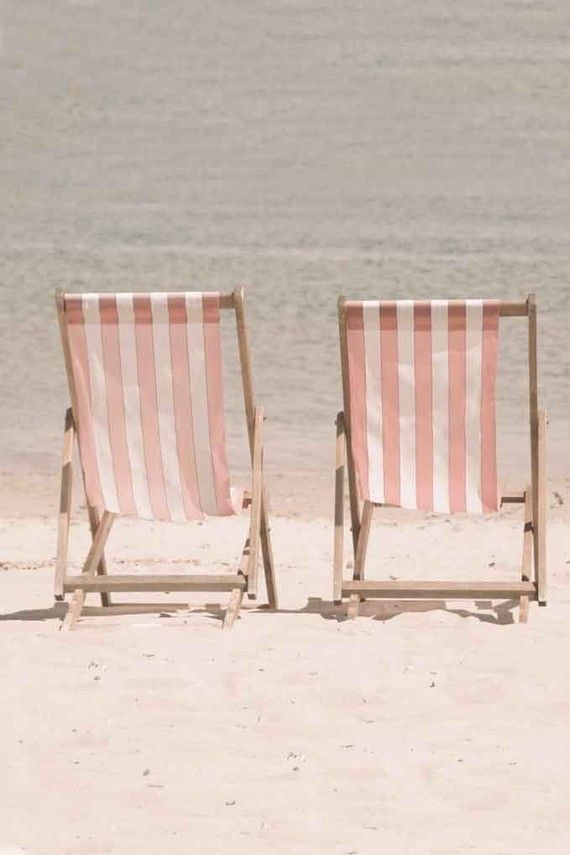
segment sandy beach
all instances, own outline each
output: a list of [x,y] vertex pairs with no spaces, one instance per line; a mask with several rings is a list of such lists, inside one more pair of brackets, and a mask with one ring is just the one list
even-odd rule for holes
[[[3,785],[0,851],[50,855],[89,853],[183,853],[197,845],[212,855],[263,852],[373,855],[381,847],[389,853],[568,853],[566,780],[570,749],[567,651],[570,562],[570,483],[551,484],[550,576],[548,608],[531,604],[529,624],[519,625],[516,603],[365,603],[356,622],[344,620],[345,610],[331,604],[331,518],[290,513],[277,495],[272,523],[281,609],[271,614],[248,602],[232,632],[220,630],[227,595],[191,595],[191,603],[157,595],[163,611],[123,615],[118,604],[103,617],[95,595],[74,633],[58,632],[62,607],[52,605],[55,517],[18,513],[25,509],[12,488],[12,513],[0,521],[0,603]],[[498,519],[439,519],[423,515],[389,512],[377,520],[371,542],[370,571],[388,577],[514,578],[520,561],[520,511],[510,508]],[[236,518],[187,527],[122,521],[113,535],[108,556],[117,573],[232,567],[246,521]],[[71,566],[77,569],[88,543],[82,511],[77,509],[72,530]],[[116,596],[115,603],[148,599],[148,595]]]

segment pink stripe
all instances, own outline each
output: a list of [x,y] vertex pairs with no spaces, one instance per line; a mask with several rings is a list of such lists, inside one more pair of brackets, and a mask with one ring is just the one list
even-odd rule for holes
[[153,515],[160,520],[170,520],[170,514],[167,503],[163,464],[160,443],[152,324],[152,313],[150,297],[145,295],[136,295],[133,300],[135,321],[135,334],[140,395],[142,434],[148,487]]
[[187,321],[184,295],[170,295],[168,299],[169,325],[175,418],[176,438],[185,513],[188,520],[203,519],[204,515],[201,510],[195,461],[195,455],[192,425],[192,407],[190,390],[191,386],[188,353],[187,330]]
[[432,346],[431,323],[431,303],[418,301],[414,305],[414,347],[416,434],[416,484],[417,506],[418,510],[433,510],[433,423],[432,400]]
[[90,376],[81,297],[70,296],[65,298],[65,312],[74,381],[75,385],[78,411],[76,415],[78,422],[77,426],[79,446],[87,499],[90,505],[100,508],[104,505],[97,464],[91,410]]
[[449,480],[450,513],[466,511],[466,427],[465,423],[466,411],[466,309],[464,303],[450,303],[448,309],[449,335]]
[[208,411],[211,457],[217,507],[219,515],[228,515],[236,513],[230,501],[230,484],[229,473],[225,450],[223,389],[222,376],[222,360],[220,334],[220,303],[218,293],[203,294],[204,345],[208,402]]
[[483,305],[482,371],[481,408],[481,494],[483,510],[486,514],[498,510],[498,485],[496,443],[496,399],[495,395],[498,346],[499,316],[498,304],[494,301],[485,301]]
[[382,404],[383,420],[384,470],[385,500],[386,504],[398,506],[400,502],[400,437],[399,414],[398,351],[397,314],[396,304],[383,302],[380,308]]
[[350,430],[352,451],[358,482],[360,494],[363,499],[368,499],[370,494],[369,489],[367,435],[365,351],[363,313],[362,303],[345,304],[345,313],[348,357],[350,404]]
[[122,376],[118,324],[118,315],[115,295],[99,295],[99,309],[101,321],[101,336],[107,403],[109,438],[113,463],[115,485],[121,513],[132,514],[136,512],[132,485],[130,463],[126,434]]

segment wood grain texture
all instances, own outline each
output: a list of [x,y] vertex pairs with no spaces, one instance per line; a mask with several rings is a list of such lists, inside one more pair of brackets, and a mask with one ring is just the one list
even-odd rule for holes
[[231,592],[229,603],[223,621],[223,629],[227,630],[231,629],[238,617],[244,594],[243,588],[234,588]]
[[119,592],[155,592],[188,591],[222,592],[231,591],[235,588],[245,589],[246,581],[244,577],[236,574],[178,574],[174,575],[158,574],[154,575],[146,574],[120,574],[103,577],[93,575],[84,575],[68,576],[65,581],[64,591],[81,590],[87,592],[98,592],[104,590]]
[[530,582],[506,582],[490,581],[486,582],[448,581],[366,581],[344,581],[343,586],[343,595],[348,596],[357,593],[367,597],[378,598],[401,599],[409,598],[416,599],[435,597],[445,599],[470,599],[477,598],[498,599],[513,598],[525,594],[534,599],[536,595],[534,584]]

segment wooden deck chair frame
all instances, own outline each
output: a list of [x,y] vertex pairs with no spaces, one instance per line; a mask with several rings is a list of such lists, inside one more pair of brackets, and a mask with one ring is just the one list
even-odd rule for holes
[[[358,495],[355,467],[351,449],[350,394],[348,376],[348,358],[345,298],[339,297],[338,309],[344,410],[336,416],[336,460],[334,530],[333,598],[337,605],[348,597],[348,618],[357,617],[360,601],[367,598],[388,600],[449,599],[511,599],[520,602],[519,620],[524,623],[528,620],[529,601],[538,600],[539,605],[546,606],[547,557],[546,552],[547,524],[546,452],[547,415],[538,405],[537,334],[537,311],[535,295],[531,295],[524,301],[499,301],[499,317],[528,319],[528,345],[531,483],[523,492],[501,496],[501,504],[518,503],[524,505],[522,564],[520,581],[507,582],[432,581],[374,581],[365,579],[365,563],[370,530],[374,510],[381,506],[368,501],[361,502]],[[353,577],[350,581],[343,578],[344,552],[344,516],[345,463],[347,468],[353,552]]]
[[[261,549],[269,608],[278,609],[274,563],[268,517],[268,497],[263,474],[263,408],[255,405],[250,348],[245,318],[243,287],[230,292],[220,295],[220,310],[230,309],[235,313],[237,335],[252,473],[252,490],[245,494],[244,507],[250,508],[250,523],[241,558],[235,572],[216,575],[185,574],[181,575],[110,575],[107,571],[104,549],[116,515],[105,510],[101,516],[95,507],[87,505],[92,544],[80,575],[68,575],[67,569],[73,474],[73,455],[75,443],[79,441],[76,431],[77,395],[71,363],[71,355],[64,309],[64,291],[56,291],[56,305],[72,406],[66,411],[63,448],[54,598],[61,602],[68,593],[72,595],[61,628],[65,630],[72,630],[81,614],[87,593],[96,592],[100,594],[103,611],[112,606],[111,595],[115,592],[230,592],[230,597],[223,623],[223,628],[230,628],[238,616],[245,592],[251,600],[257,597],[259,554]],[[122,604],[116,608],[120,611],[158,611],[168,608],[167,604]]]

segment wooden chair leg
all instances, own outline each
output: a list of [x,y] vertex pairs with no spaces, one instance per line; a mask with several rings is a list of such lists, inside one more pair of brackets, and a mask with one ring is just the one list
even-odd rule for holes
[[[530,486],[525,490],[524,515],[523,552],[522,556],[521,577],[521,581],[530,581],[532,573],[533,528],[532,515],[532,490]],[[520,597],[519,622],[524,623],[528,622],[529,606],[529,600],[528,596],[524,595]]]
[[[236,322],[245,409],[247,417],[248,435],[251,458],[253,464],[255,440],[255,410],[251,358],[244,308],[244,293],[243,288],[236,288],[233,292],[233,296],[236,315]],[[262,490],[260,533],[261,544],[269,607],[273,609],[278,609],[278,599],[268,516],[268,503],[266,490]]]
[[69,631],[73,630],[81,614],[85,600],[85,592],[80,589],[75,590],[69,603],[67,610],[60,628],[61,631]]
[[521,570],[521,577],[522,581],[531,581],[532,573],[533,547],[533,522],[532,499],[532,489],[529,485],[526,490],[524,496],[524,521],[523,548]]
[[537,587],[537,594],[539,605],[545,606],[547,601],[547,484],[546,461],[546,445],[547,417],[545,411],[539,411],[538,418],[537,480],[534,488],[536,492],[536,516],[533,520],[534,541],[535,579]]
[[[347,469],[351,523],[351,529],[353,544],[353,551],[356,552],[356,548],[360,531],[361,519],[355,468],[349,441],[349,435],[346,431],[346,445]],[[346,430],[346,422],[345,424],[345,432]]]
[[231,629],[238,616],[240,608],[242,603],[244,591],[240,588],[234,588],[231,593],[228,606],[224,617],[223,626],[225,630]]
[[[83,574],[90,575],[95,575],[101,560],[106,542],[110,533],[115,517],[112,513],[105,511],[95,532],[90,550],[84,563]],[[72,597],[62,624],[60,628],[65,631],[73,629],[81,614],[84,604],[86,595],[84,589],[76,589],[73,593]]]
[[371,523],[373,514],[374,506],[371,502],[365,501],[363,505],[363,509],[354,563],[354,571],[353,576],[354,580],[363,580],[366,555],[368,544]]
[[361,598],[359,594],[352,594],[349,599],[347,611],[347,619],[351,620],[356,618],[358,615]]
[[344,408],[343,413],[347,455],[347,468],[351,521],[351,531],[353,543],[353,550],[356,554],[360,525],[360,513],[356,474],[352,451],[351,436],[350,402],[347,335],[345,304],[344,297],[339,296],[338,304],[339,337],[341,360],[341,370]]
[[64,582],[67,565],[72,495],[73,469],[72,461],[75,436],[74,422],[71,407],[66,411],[65,422],[61,478],[60,506],[58,520],[57,554],[54,587],[54,595],[56,600],[61,601],[64,597]]
[[334,500],[334,538],[333,561],[333,600],[336,604],[340,604],[342,599],[342,591],[344,556],[344,489],[345,467],[345,442],[344,415],[341,411],[337,416],[336,423],[336,454]]
[[250,511],[251,515],[249,540],[250,542],[247,572],[247,590],[248,598],[255,599],[257,595],[257,583],[259,559],[259,552],[262,494],[263,489],[262,480],[263,450],[262,438],[263,420],[263,408],[256,406],[255,411],[254,440],[252,467],[252,498]]
[[[88,510],[89,521],[92,538],[94,538],[100,523],[100,516],[98,510],[94,507],[88,504],[87,506]],[[97,574],[102,575],[107,575],[107,567],[104,552],[97,567]],[[107,592],[100,592],[101,604],[104,606],[108,606],[112,605],[111,593]]]
[[105,545],[110,533],[115,517],[113,513],[105,511],[102,516],[93,538],[92,544],[84,564],[83,573],[93,575],[97,573],[104,551]]
[[260,537],[269,608],[276,611],[279,607],[278,602],[278,597],[273,555],[268,518],[268,498],[267,491],[263,489],[262,494],[260,532]]

